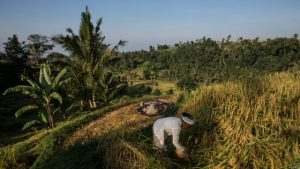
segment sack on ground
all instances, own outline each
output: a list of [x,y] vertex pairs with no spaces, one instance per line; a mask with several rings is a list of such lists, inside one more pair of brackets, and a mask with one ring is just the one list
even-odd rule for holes
[[144,101],[140,102],[140,103],[137,109],[136,110],[141,114],[149,116],[154,116],[162,114],[166,109],[167,111],[167,103],[163,102],[159,100],[152,100],[150,101]]

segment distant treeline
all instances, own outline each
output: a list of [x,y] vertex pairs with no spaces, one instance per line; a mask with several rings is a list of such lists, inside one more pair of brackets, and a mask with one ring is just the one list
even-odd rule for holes
[[[181,80],[186,77],[188,81],[193,81],[197,83],[208,83],[222,81],[230,78],[234,79],[246,76],[260,75],[271,72],[293,70],[300,70],[300,45],[297,33],[293,37],[283,37],[271,39],[261,40],[259,38],[249,39],[240,38],[235,41],[232,40],[230,35],[220,41],[216,41],[209,38],[204,37],[200,39],[172,45],[165,45],[149,46],[149,50],[145,50],[119,53],[117,51],[107,64],[108,68],[114,72],[120,74],[124,74],[130,80],[144,79]],[[0,88],[0,92],[7,88],[20,83],[19,75],[23,73],[30,75],[32,74],[32,68],[37,69],[38,65],[43,62],[48,61],[56,67],[64,67],[69,57],[56,52],[52,52],[53,44],[51,40],[44,36],[35,34],[29,36],[27,43],[18,41],[17,34],[10,37],[4,45],[5,51],[0,53],[0,79],[1,83]]]
[[259,40],[259,38],[251,39],[246,39],[240,38],[236,41],[232,41],[230,35],[221,41],[217,41],[204,37],[199,40],[176,44],[172,46],[168,45],[158,45],[156,48],[152,46],[149,47],[149,51],[141,50],[143,51],[127,52],[122,53],[111,62],[115,71],[131,71],[137,68],[141,69],[143,72],[142,78],[147,79],[151,79],[151,75],[160,79],[171,80],[178,80],[188,75],[194,78],[199,82],[210,82],[221,81],[230,78],[238,78],[242,76],[248,76],[277,71],[282,71],[299,69],[300,63],[300,47],[297,33],[293,37],[289,38],[285,37],[265,40]]

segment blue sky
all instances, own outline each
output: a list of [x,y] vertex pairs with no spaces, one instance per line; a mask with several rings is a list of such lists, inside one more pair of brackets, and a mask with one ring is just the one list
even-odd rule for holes
[[65,29],[69,27],[77,32],[80,22],[81,12],[84,11],[86,5],[88,5],[93,21],[103,16],[102,31],[106,37],[108,43],[115,44],[121,39],[129,41],[123,50],[127,51],[144,49],[148,49],[149,45],[166,44],[173,44],[180,41],[195,40],[205,36],[218,40],[230,34],[235,40],[239,37],[250,38],[260,37],[261,39],[285,36],[290,37],[295,33],[300,34],[300,0],[184,0],[95,0],[0,0],[0,50],[3,51],[3,47],[2,43],[6,41],[8,37],[17,34],[20,40],[26,40],[28,35],[37,33],[51,37],[57,34],[65,34]]

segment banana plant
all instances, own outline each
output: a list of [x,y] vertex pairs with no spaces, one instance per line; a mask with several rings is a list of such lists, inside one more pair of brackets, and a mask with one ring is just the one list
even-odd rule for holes
[[128,84],[127,83],[126,81],[122,80],[122,77],[114,74],[111,72],[104,72],[102,76],[98,83],[99,89],[99,95],[101,99],[104,104],[105,105],[115,98],[117,96],[121,93],[118,93],[125,88],[126,88]]
[[23,130],[32,126],[39,123],[46,123],[50,129],[55,127],[54,117],[53,117],[58,108],[54,107],[54,103],[55,99],[59,104],[62,104],[63,100],[61,96],[58,92],[59,88],[64,84],[68,83],[70,80],[68,77],[67,79],[63,78],[67,70],[66,68],[62,69],[55,77],[52,75],[50,66],[46,63],[41,65],[39,73],[39,80],[35,81],[26,76],[22,75],[20,79],[28,84],[26,85],[18,85],[14,87],[9,88],[4,91],[3,95],[14,92],[19,92],[24,95],[28,96],[34,99],[36,101],[32,104],[26,105],[21,108],[14,113],[17,118],[27,112],[31,112],[36,111],[38,112],[38,116],[40,120],[33,120],[28,122],[23,126]]

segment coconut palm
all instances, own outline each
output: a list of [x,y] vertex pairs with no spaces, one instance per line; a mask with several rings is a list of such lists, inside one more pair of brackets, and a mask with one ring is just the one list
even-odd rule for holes
[[54,113],[58,110],[54,106],[54,102],[56,101],[62,105],[62,96],[58,93],[58,89],[64,84],[70,81],[70,79],[62,79],[67,70],[66,68],[62,69],[55,77],[52,76],[50,66],[47,64],[42,64],[40,68],[39,76],[39,80],[35,81],[23,75],[21,77],[22,81],[28,82],[28,85],[18,85],[14,87],[9,88],[4,91],[3,95],[13,92],[20,92],[24,95],[30,96],[36,101],[32,104],[26,105],[19,109],[15,114],[17,118],[26,112],[35,111],[33,110],[38,110],[38,115],[41,121],[37,120],[33,120],[29,122],[24,125],[23,130],[34,125],[41,122],[47,123],[50,128],[54,128],[55,124],[53,117]]
[[78,80],[77,84],[82,85],[84,90],[76,90],[80,92],[75,95],[82,96],[81,100],[85,100],[85,104],[89,104],[91,109],[96,107],[96,92],[98,87],[97,83],[102,76],[105,67],[105,63],[108,57],[112,56],[120,46],[125,46],[126,41],[119,40],[119,44],[110,49],[110,44],[107,44],[104,42],[105,38],[100,31],[100,27],[102,23],[102,18],[98,19],[95,28],[91,20],[91,16],[89,12],[87,6],[85,12],[82,12],[82,17],[80,26],[79,31],[79,35],[76,35],[71,28],[67,28],[66,30],[68,34],[66,36],[62,35],[57,36],[52,39],[63,46],[66,50],[70,52],[70,58],[71,62],[70,67],[75,73],[73,73],[76,77],[72,78]]

